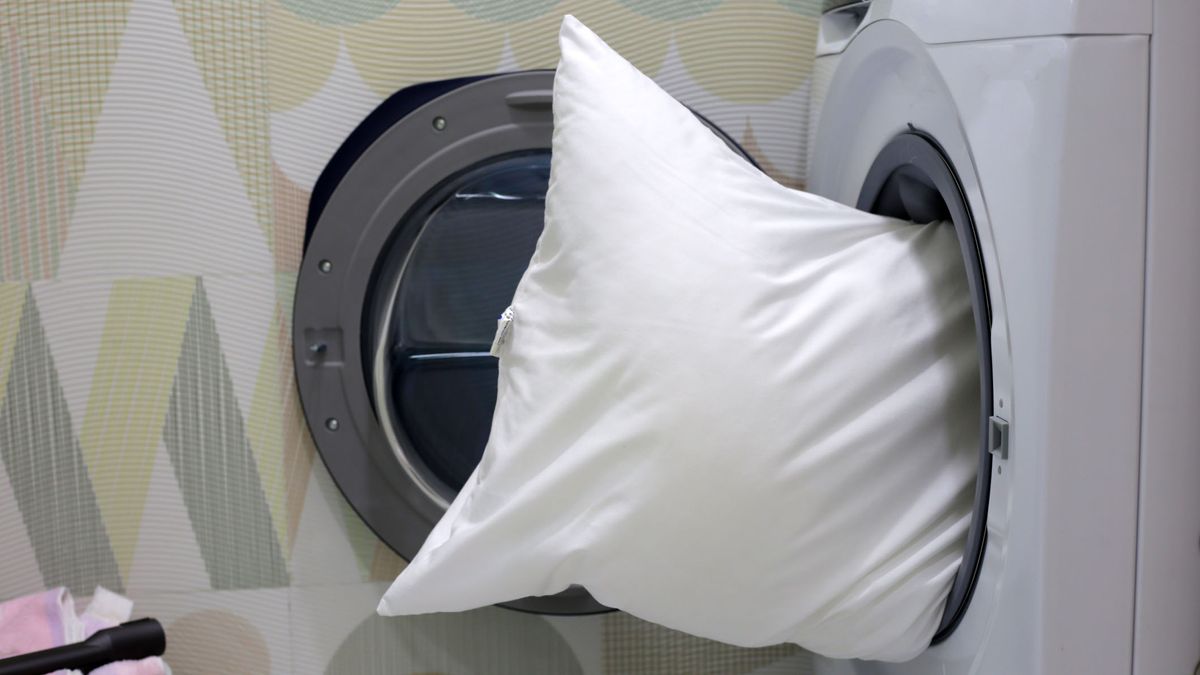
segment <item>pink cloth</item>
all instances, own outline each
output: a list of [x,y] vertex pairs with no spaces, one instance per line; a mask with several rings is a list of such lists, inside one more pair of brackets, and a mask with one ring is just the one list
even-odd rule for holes
[[69,615],[74,620],[73,601],[64,588],[58,588],[0,603],[0,659],[66,644],[64,616]]
[[91,671],[91,675],[164,675],[170,672],[160,657],[151,657],[137,661],[125,661],[109,664]]
[[[0,603],[0,659],[81,641],[99,630],[117,625],[129,619],[132,611],[132,601],[98,586],[87,609],[81,614],[76,613],[72,596],[66,589],[60,587]],[[96,675],[169,675],[170,670],[159,657],[113,663],[92,671]],[[73,671],[58,671],[65,675]]]

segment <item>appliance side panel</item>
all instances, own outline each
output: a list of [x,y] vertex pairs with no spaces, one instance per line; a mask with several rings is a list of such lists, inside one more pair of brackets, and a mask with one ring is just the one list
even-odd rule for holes
[[1137,586],[1133,663],[1134,674],[1191,673],[1200,666],[1200,441],[1195,431],[1200,402],[1200,267],[1196,259],[1200,251],[1200,138],[1195,127],[1200,118],[1200,78],[1195,67],[1200,63],[1200,4],[1192,0],[1159,0],[1155,5],[1155,24],[1150,50],[1150,104],[1146,301]]
[[927,0],[876,0],[871,9],[871,19],[892,18],[908,26],[926,43],[952,43],[993,39],[1059,35],[1094,35],[1149,34],[1152,23],[1152,2],[1120,0],[1090,0],[1083,2],[1072,0],[957,0],[949,2],[931,2]]
[[986,644],[976,665],[979,673],[1127,673],[1132,653],[1134,577],[1141,386],[1141,328],[1143,299],[1148,78],[1148,39],[1142,36],[1083,36],[939,46],[932,52],[958,104],[987,201],[1007,306],[1013,354],[1012,453],[992,486],[1011,484],[1003,585]]
[[1070,38],[1071,76],[1068,81],[1066,114],[1060,119],[1063,147],[1059,201],[1058,224],[1053,301],[1055,309],[1051,339],[1049,408],[1042,489],[1043,640],[1042,673],[1128,673],[1132,650],[1141,389],[1149,39],[1141,36]]

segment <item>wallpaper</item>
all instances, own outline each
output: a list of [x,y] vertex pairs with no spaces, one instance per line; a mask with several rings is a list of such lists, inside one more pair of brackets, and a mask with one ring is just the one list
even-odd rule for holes
[[618,613],[586,618],[541,617],[492,608],[457,614],[383,620],[372,613],[379,595],[404,563],[369,532],[341,497],[315,453],[297,401],[290,359],[290,313],[309,190],[344,136],[387,95],[426,79],[555,66],[557,25],[563,13],[574,13],[671,92],[733,135],[781,183],[803,185],[806,114],[818,0],[6,0],[0,4],[0,552],[0,599],[62,584],[83,597],[99,584],[133,597],[136,614],[156,616],[168,627],[168,660],[178,673],[807,673],[808,654],[789,646],[744,650],[693,638]]

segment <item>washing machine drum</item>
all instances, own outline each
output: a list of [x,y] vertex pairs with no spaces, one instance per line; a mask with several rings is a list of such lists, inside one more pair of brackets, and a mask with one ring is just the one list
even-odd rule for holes
[[[541,232],[550,167],[552,71],[537,71],[432,82],[404,89],[385,101],[346,139],[313,188],[294,310],[295,362],[302,405],[319,452],[339,488],[363,520],[402,557],[411,559],[478,463],[488,436],[496,396],[497,362],[489,353],[498,315],[509,305]],[[577,614],[607,610],[579,587],[557,595],[516,600],[507,607],[544,613]],[[701,118],[736,151],[746,156],[731,138]]]

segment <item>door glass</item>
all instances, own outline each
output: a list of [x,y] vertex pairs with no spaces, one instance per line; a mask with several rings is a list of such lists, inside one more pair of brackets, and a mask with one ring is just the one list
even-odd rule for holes
[[436,192],[436,202],[414,211],[420,229],[401,272],[389,325],[379,334],[390,341],[387,374],[391,399],[383,404],[412,446],[408,448],[438,480],[455,492],[460,489],[480,459],[489,432],[496,394],[497,362],[488,352],[500,313],[509,305],[541,232],[550,166],[548,151],[495,160],[475,168]]

